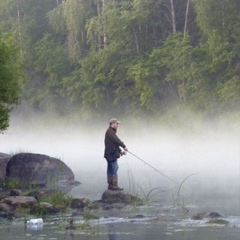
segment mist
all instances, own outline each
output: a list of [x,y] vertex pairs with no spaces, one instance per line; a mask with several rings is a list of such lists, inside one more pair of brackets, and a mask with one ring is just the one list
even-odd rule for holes
[[[147,193],[154,188],[162,188],[170,198],[175,196],[180,184],[186,179],[181,189],[181,194],[184,198],[185,204],[204,204],[202,200],[208,198],[211,202],[210,206],[216,206],[216,202],[221,199],[232,199],[230,204],[239,209],[239,202],[240,196],[239,192],[240,150],[239,129],[236,124],[224,124],[216,126],[215,124],[190,127],[182,127],[172,128],[164,126],[156,121],[149,123],[121,119],[122,121],[118,129],[117,135],[126,145],[131,153],[118,159],[119,169],[119,185],[127,191],[141,195]],[[106,162],[103,157],[104,147],[104,135],[108,125],[108,120],[88,124],[53,121],[48,121],[35,116],[33,118],[23,121],[17,117],[13,117],[9,128],[4,134],[0,135],[0,151],[11,155],[21,152],[27,152],[44,154],[61,159],[72,169],[76,180],[83,183],[69,193],[75,197],[86,197],[92,199],[100,199],[102,194],[107,189],[106,176]],[[163,175],[141,161],[142,160],[159,170]],[[158,196],[161,201],[162,196]],[[138,157],[133,156],[132,153]]]

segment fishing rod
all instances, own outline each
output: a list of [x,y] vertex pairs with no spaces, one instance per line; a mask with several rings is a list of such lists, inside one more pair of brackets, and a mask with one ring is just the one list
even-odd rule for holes
[[169,180],[175,183],[175,184],[179,184],[177,182],[170,178],[162,172],[151,165],[136,155],[129,151],[126,151],[129,153],[139,160],[153,169],[162,175]]

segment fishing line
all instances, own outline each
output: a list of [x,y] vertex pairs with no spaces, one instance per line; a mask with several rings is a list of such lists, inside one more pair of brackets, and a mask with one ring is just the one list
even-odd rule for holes
[[156,171],[169,180],[175,183],[175,184],[179,184],[177,182],[170,178],[162,172],[151,165],[142,159],[131,152],[130,151],[126,151],[129,153],[139,160],[141,161]]

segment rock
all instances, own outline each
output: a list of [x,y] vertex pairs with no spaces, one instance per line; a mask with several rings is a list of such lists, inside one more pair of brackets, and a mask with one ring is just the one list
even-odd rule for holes
[[73,199],[72,199],[70,207],[71,208],[75,209],[87,207],[91,205],[91,201],[89,199],[83,198],[78,199],[80,198],[75,198]]
[[102,205],[102,200],[100,204],[100,201],[92,201],[87,207],[90,209],[96,209],[94,210],[99,209],[101,208],[103,204]]
[[44,215],[55,214],[59,213],[61,210],[60,208],[49,203],[45,202],[40,202],[40,203],[33,206],[30,211],[31,214],[34,214],[42,216]]
[[196,220],[201,220],[205,218],[218,218],[222,217],[219,213],[215,212],[201,212],[203,213],[198,213],[194,215],[191,219]]
[[11,157],[11,156],[4,153],[0,153],[0,179],[4,180],[6,176],[6,170],[7,164],[9,160]]
[[12,189],[10,192],[10,196],[22,196],[23,195],[21,190],[19,189]]
[[46,155],[29,153],[22,153],[12,156],[7,164],[6,177],[8,182],[19,180],[21,187],[37,187],[56,188],[65,192],[70,191],[72,187],[76,185],[78,182],[74,180],[74,175],[72,171],[65,163],[58,159]]
[[36,190],[33,190],[25,194],[25,196],[31,196],[35,198],[39,201],[43,200],[44,199],[52,198],[53,196],[58,197],[63,197],[65,194],[61,191],[54,189],[40,189]]
[[141,219],[145,218],[145,216],[141,214],[137,214],[139,215],[136,215],[130,218],[137,219]]
[[4,203],[0,203],[0,217],[5,218],[7,218],[9,220],[13,220],[14,212],[13,214],[12,209],[8,204]]
[[37,203],[37,200],[35,198],[26,196],[12,196],[2,199],[0,203],[4,203],[10,206],[11,207],[15,208],[18,207],[31,207]]
[[1,153],[0,151],[0,161],[1,159],[10,158],[11,156],[5,153]]
[[213,219],[211,220],[210,220],[206,223],[210,224],[223,225],[227,225],[230,223],[226,220],[222,219]]
[[42,191],[38,190],[35,190],[31,191],[25,194],[25,196],[31,196],[35,198],[35,199],[39,201],[43,195],[44,193]]
[[3,212],[1,211],[6,212],[10,212],[11,210],[11,208],[8,204],[4,203],[0,203],[0,211]]
[[8,197],[9,197],[9,190],[3,189],[1,189],[0,192],[0,201],[5,198]]
[[107,190],[103,193],[102,198],[103,203],[111,203],[109,204],[116,203],[132,204],[136,204],[138,205],[142,204],[142,200],[137,197],[123,191],[117,191]]
[[118,209],[119,210],[123,209],[127,206],[126,205],[125,203],[112,203],[108,204],[103,205],[103,207],[102,208],[106,210]]

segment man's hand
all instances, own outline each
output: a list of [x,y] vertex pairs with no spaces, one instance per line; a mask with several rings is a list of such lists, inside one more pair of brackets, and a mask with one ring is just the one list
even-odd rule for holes
[[121,155],[126,155],[127,153],[128,152],[125,151],[121,152]]

